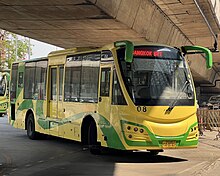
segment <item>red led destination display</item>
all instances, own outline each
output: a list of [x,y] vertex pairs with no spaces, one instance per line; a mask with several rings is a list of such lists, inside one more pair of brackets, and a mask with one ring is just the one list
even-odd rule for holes
[[163,52],[161,51],[155,51],[144,49],[135,49],[133,53],[134,56],[150,57],[163,57]]

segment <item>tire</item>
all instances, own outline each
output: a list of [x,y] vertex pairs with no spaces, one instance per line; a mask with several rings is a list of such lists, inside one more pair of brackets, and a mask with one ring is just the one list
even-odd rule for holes
[[90,153],[97,155],[101,154],[101,147],[99,143],[97,141],[97,130],[96,125],[94,121],[91,121],[90,126],[89,124],[88,135],[88,141]]
[[39,133],[35,131],[35,124],[33,114],[29,114],[27,118],[27,135],[29,138],[30,139],[34,140],[38,138],[39,137]]

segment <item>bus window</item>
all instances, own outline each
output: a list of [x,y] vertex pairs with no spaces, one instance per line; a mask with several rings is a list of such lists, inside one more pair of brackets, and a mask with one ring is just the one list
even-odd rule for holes
[[118,79],[116,72],[117,71],[114,71],[113,78],[113,84],[112,99],[112,104],[115,105],[125,105],[127,104],[123,95],[122,92]]
[[51,96],[50,100],[55,100],[56,102],[57,98],[57,68],[51,68]]
[[111,69],[109,68],[102,68],[101,71],[101,83],[100,92],[100,96],[109,96],[110,82],[110,73]]
[[59,101],[62,101],[63,97],[62,95],[63,87],[63,74],[64,70],[63,66],[61,67],[59,67]]
[[30,63],[26,63],[25,65],[25,69],[24,84],[25,85],[24,88],[24,98],[27,99],[32,99],[34,95],[34,91],[35,77],[35,68],[36,62],[32,62]]
[[45,100],[46,98],[46,81],[47,65],[47,61],[38,61],[36,64],[36,71],[35,75],[36,73],[35,86],[34,91],[35,99]]
[[97,102],[98,98],[98,81],[99,69],[100,57],[101,57],[100,53],[92,53],[84,55],[83,54],[82,67],[81,80],[80,97],[80,101],[85,102]]
[[11,84],[10,97],[11,101],[15,99],[16,97],[17,82],[17,78],[18,64],[14,64],[12,65],[12,69]]
[[23,77],[24,73],[23,72],[19,72],[18,86],[20,88],[24,87],[23,86],[23,80],[24,82]]
[[69,102],[77,102],[79,101],[80,91],[81,72],[82,68],[81,66],[82,64],[82,56],[78,55],[74,56],[71,56],[67,57],[67,61],[65,71],[64,91],[64,101]]
[[80,101],[81,102],[97,102],[98,98],[98,78],[99,72],[100,58],[101,56],[99,52],[95,53],[89,53],[81,55],[69,56],[68,55],[67,60],[65,72],[64,94],[64,99],[65,101],[76,102]]

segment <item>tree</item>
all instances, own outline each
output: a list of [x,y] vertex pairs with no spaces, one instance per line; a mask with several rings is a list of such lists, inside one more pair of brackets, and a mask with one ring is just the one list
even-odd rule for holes
[[29,39],[25,37],[22,37],[10,32],[4,30],[0,30],[0,68],[2,69],[6,68],[10,68],[12,63],[13,62],[17,60],[22,60],[27,59],[29,53],[30,55],[31,53],[31,47],[32,47],[29,42]]

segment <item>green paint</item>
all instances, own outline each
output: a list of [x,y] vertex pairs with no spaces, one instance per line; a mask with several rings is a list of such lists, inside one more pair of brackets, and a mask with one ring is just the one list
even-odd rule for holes
[[47,120],[44,118],[38,118],[38,120],[37,121],[39,126],[45,130],[50,128],[49,124],[49,120]]
[[[125,148],[121,141],[121,140],[118,134],[112,125],[102,125],[100,127],[105,137],[106,135],[107,139],[107,145],[108,147],[118,149],[125,150]],[[104,121],[105,123],[106,124],[110,124],[110,122],[104,117],[100,115],[101,121]]]
[[[85,114],[84,112],[82,113],[77,114],[69,117],[68,118],[60,119],[50,119],[42,118],[43,112],[42,113],[37,112],[38,118],[37,116],[38,121],[37,119],[39,125],[44,129],[48,129],[50,128],[49,123],[50,122],[54,122],[58,123],[58,126],[60,126],[71,122],[79,119],[85,116],[83,115]],[[39,107],[41,106],[39,102]],[[41,117],[38,116],[40,115]]]
[[[126,143],[130,146],[157,146],[159,145],[158,141],[153,133],[151,133],[151,131],[146,127],[142,125],[126,121],[122,120],[121,121],[121,127],[124,139],[125,139]],[[150,137],[151,141],[132,141],[127,139],[123,130],[123,124],[126,124],[124,123],[128,124],[141,127],[146,130],[148,134]]]
[[133,60],[133,56],[134,46],[132,42],[130,41],[125,40],[123,41],[118,41],[114,42],[114,46],[117,47],[125,47],[125,60],[126,62],[130,62],[130,64]]
[[43,112],[43,106],[44,100],[37,100],[36,105],[36,115],[40,117],[44,117]]
[[[129,146],[146,146],[153,147],[153,146],[162,148],[162,142],[165,141],[171,140],[175,140],[176,142],[177,147],[183,146],[191,146],[195,145],[195,147],[198,143],[198,140],[186,141],[188,134],[189,136],[190,129],[198,124],[197,122],[190,126],[190,127],[186,133],[182,135],[171,137],[158,136],[153,134],[148,128],[142,125],[122,120],[121,121],[121,129],[124,129],[123,128],[123,124],[128,124],[137,126],[141,127],[146,130],[151,140],[152,141],[136,141],[128,140],[125,135],[123,131],[121,130],[125,141]],[[108,147],[111,148],[119,149],[124,150],[126,149],[121,140],[120,137],[115,129],[106,118],[101,115],[99,115],[99,119],[97,123],[101,130],[103,134],[107,137],[107,141],[106,142]],[[37,115],[41,117],[37,120],[39,125],[45,130],[50,128],[49,122],[55,122],[60,126],[82,118],[85,117],[85,112],[74,115],[64,119],[51,119],[49,120],[45,118],[41,118],[43,116],[43,112],[38,112]],[[42,109],[43,105],[43,102],[39,101],[37,104],[37,109],[40,108]],[[92,113],[86,112],[86,115],[90,114],[92,116],[96,116]]]
[[196,51],[200,52],[205,53],[206,63],[206,65],[207,69],[211,69],[213,65],[212,53],[211,52],[208,48],[203,47],[199,46],[184,46],[182,47],[186,52],[187,55],[187,51]]
[[26,99],[28,100],[24,100],[19,106],[17,110],[21,110],[21,111],[25,109],[33,109],[33,104],[32,100]]
[[[105,136],[108,138],[107,143],[108,147],[118,149],[125,149],[116,131],[107,119],[100,115],[99,116],[99,120],[97,123],[100,128]],[[45,130],[50,128],[49,122],[53,121],[54,122],[58,123],[58,127],[59,126],[66,124],[84,117],[85,116],[85,112],[83,112],[69,117],[64,119],[54,119],[50,120],[43,118],[38,118],[37,122]],[[39,101],[39,105],[36,105],[40,108],[42,106],[40,102]],[[93,116],[93,113],[90,113],[86,112],[86,114],[91,114],[89,115]],[[41,111],[40,113],[36,113],[41,116],[42,115]]]

